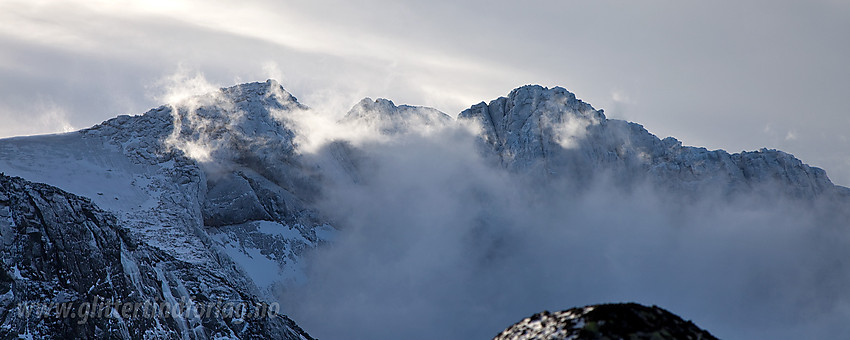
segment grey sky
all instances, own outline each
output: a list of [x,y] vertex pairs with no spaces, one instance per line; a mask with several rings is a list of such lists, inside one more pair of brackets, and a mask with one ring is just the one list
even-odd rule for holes
[[737,151],[770,147],[790,152],[810,164],[825,168],[835,183],[850,186],[850,113],[844,102],[850,83],[850,2],[843,0],[790,1],[466,1],[366,1],[230,1],[226,2],[178,1],[35,1],[3,0],[0,9],[0,136],[54,132],[87,127],[119,114],[138,114],[160,104],[162,80],[176,72],[200,73],[219,86],[275,77],[304,104],[344,112],[362,97],[385,97],[400,103],[435,107],[452,115],[473,104],[507,94],[513,88],[530,83],[565,87],[612,117],[639,122],[660,137],[675,136],[687,144]]

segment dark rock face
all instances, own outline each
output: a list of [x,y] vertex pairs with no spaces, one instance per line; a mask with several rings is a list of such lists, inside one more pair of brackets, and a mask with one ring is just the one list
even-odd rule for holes
[[672,313],[656,306],[648,307],[633,303],[624,304],[607,304],[581,307],[553,313],[546,311],[531,316],[510,327],[495,337],[494,340],[550,339],[548,340],[565,339],[581,340],[589,339],[717,339],[708,332],[697,327],[694,323],[684,320]]
[[[179,261],[157,249],[132,238],[113,216],[94,206],[88,199],[76,196],[47,185],[28,182],[19,178],[0,176],[0,235],[3,241],[0,265],[0,339],[23,335],[41,339],[51,338],[170,339],[202,339],[222,337],[287,339],[311,338],[286,316],[262,312],[273,308],[250,295],[232,278],[227,278],[209,269]],[[173,307],[190,301],[196,303],[197,312],[184,313],[185,308],[178,309],[179,313],[155,312],[154,305]],[[244,311],[228,310],[226,306],[244,306]],[[211,307],[217,303],[218,310]]]

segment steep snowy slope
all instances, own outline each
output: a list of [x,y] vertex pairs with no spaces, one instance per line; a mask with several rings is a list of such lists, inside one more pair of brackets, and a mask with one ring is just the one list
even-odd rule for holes
[[[256,338],[305,339],[311,338],[286,316],[261,313],[272,309],[255,298],[239,279],[182,261],[130,235],[112,215],[99,209],[88,200],[47,185],[28,182],[19,178],[0,176],[0,235],[3,240],[3,249],[0,253],[0,337],[9,338],[18,335],[41,339],[90,338],[132,339],[151,338],[163,339]],[[201,309],[188,312],[177,304],[190,302],[205,304],[204,309],[216,304],[224,307],[208,313]],[[244,305],[245,313],[226,309],[227,304],[231,306]],[[153,310],[156,303],[167,307],[157,311]]]

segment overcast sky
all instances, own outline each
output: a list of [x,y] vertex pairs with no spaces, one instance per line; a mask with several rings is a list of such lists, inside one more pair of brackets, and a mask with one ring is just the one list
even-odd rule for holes
[[788,151],[809,164],[825,168],[835,183],[850,186],[850,109],[845,105],[850,82],[850,0],[776,1],[466,1],[280,1],[36,1],[1,0],[0,13],[0,136],[58,132],[88,127],[119,114],[138,114],[162,103],[163,79],[178,72],[199,73],[218,86],[276,78],[305,105],[338,110],[340,115],[364,96],[389,98],[397,103],[431,106],[453,115],[473,104],[505,95],[513,88],[530,83],[564,87],[613,117],[639,122],[659,137],[675,136],[687,144],[738,152],[766,147]]

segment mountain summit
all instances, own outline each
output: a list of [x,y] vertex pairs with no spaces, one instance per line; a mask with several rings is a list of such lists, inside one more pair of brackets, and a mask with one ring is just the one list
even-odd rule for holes
[[838,191],[843,195],[849,194],[846,188],[836,189],[822,169],[810,167],[791,155],[780,151],[764,149],[758,151],[730,154],[725,151],[686,146],[671,136],[660,140],[639,124],[606,118],[602,110],[597,110],[560,86],[550,89],[535,85],[528,85],[513,90],[508,96],[496,99],[487,104],[482,102],[460,113],[459,118],[479,121],[484,129],[483,138],[499,156],[503,165],[510,169],[539,172],[542,176],[559,177],[569,176],[586,182],[601,172],[612,175],[624,186],[647,179],[656,185],[669,186],[678,189],[693,189],[722,188],[724,192],[781,187],[780,191],[796,196],[813,197]]

